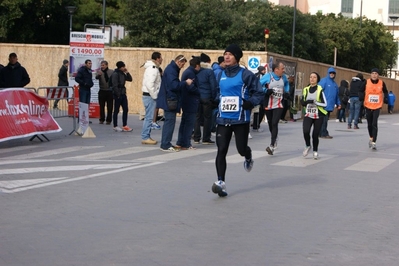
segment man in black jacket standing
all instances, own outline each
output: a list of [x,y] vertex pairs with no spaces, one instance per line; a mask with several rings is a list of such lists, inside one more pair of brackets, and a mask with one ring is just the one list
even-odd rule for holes
[[18,58],[16,54],[17,53],[10,53],[9,57],[9,61],[8,65],[1,69],[0,74],[0,88],[1,88],[23,87],[30,83],[30,78],[25,68],[21,66],[22,65],[18,62]]
[[87,59],[84,66],[80,67],[75,78],[75,80],[79,85],[79,101],[83,103],[90,104],[91,92],[91,87],[94,85],[92,77],[92,73],[91,69],[92,65],[92,61],[88,59]]
[[[68,78],[68,71],[69,61],[65,59],[64,59],[61,67],[58,74],[58,81],[57,86],[67,86],[69,85]],[[58,108],[58,104],[59,100],[55,100],[54,103],[53,107],[54,109]]]

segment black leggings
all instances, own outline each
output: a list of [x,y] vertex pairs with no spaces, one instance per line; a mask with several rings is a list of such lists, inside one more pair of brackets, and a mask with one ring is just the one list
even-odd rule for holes
[[321,128],[323,122],[324,116],[320,116],[319,119],[313,119],[308,117],[304,117],[303,124],[303,133],[306,145],[306,146],[310,146],[310,131],[313,124],[312,142],[313,146],[313,151],[317,152],[318,151],[319,139],[319,135]]
[[270,109],[265,111],[269,128],[269,130],[271,133],[271,146],[274,146],[277,138],[278,132],[278,124],[280,119],[283,112],[283,109],[281,108],[277,108],[275,109]]
[[368,127],[368,131],[369,135],[373,142],[376,142],[377,138],[378,130],[378,120],[380,112],[380,109],[373,110],[365,108],[366,110],[366,116]]
[[226,161],[226,157],[233,132],[234,132],[236,145],[237,150],[241,156],[245,156],[246,159],[252,159],[252,154],[251,150],[248,146],[249,123],[244,124],[230,125],[229,126],[221,125],[217,125],[216,134],[216,142],[218,150],[215,162],[218,179],[219,180],[225,181],[225,175],[227,166]]

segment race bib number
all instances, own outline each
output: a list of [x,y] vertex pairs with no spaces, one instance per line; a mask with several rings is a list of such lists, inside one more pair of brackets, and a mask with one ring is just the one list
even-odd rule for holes
[[277,98],[282,98],[283,96],[283,88],[273,88],[273,96]]
[[310,116],[314,117],[317,113],[318,115],[318,109],[316,104],[308,104],[306,107],[306,116]]
[[221,111],[224,112],[236,112],[238,111],[239,103],[239,97],[237,96],[224,96],[223,98],[222,96],[221,107]]
[[372,103],[379,103],[379,96],[377,95],[370,94],[368,98],[369,102]]

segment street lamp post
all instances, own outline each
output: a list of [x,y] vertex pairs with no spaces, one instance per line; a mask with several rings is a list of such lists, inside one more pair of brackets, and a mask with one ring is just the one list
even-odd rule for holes
[[70,19],[70,28],[69,33],[73,32],[72,31],[72,18],[74,14],[76,11],[77,7],[75,6],[66,6],[65,8],[68,12]]
[[269,34],[270,32],[268,28],[265,28],[264,30],[265,44],[265,52],[267,52],[267,39],[269,38]]
[[296,12],[297,4],[297,0],[295,0],[294,3],[294,12],[293,19],[292,34],[291,55],[291,57],[294,57],[295,38],[295,34],[296,20]]
[[[399,16],[389,16],[389,17],[393,23],[393,33],[392,33],[394,41],[395,41],[395,22],[398,18],[399,20]],[[392,71],[393,59],[392,61],[390,71],[390,79],[392,76]]]

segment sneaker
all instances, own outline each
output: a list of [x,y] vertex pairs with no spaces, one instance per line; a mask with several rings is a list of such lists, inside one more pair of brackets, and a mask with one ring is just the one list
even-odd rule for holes
[[318,158],[318,152],[313,152],[313,156],[314,160],[317,160]]
[[212,186],[212,192],[219,195],[219,197],[224,197],[228,195],[226,191],[226,186],[224,181],[219,180],[219,181],[214,182]]
[[151,125],[151,129],[154,130],[160,130],[161,128],[161,126],[156,123],[152,122]]
[[347,125],[349,126],[346,128],[351,129],[351,125]]
[[306,157],[307,156],[309,151],[311,148],[311,146],[306,146],[303,152],[303,157]]
[[266,150],[269,155],[273,155],[274,151],[274,147],[270,145],[270,146],[267,147]]
[[336,119],[335,123],[336,122],[340,122],[339,119]]
[[168,152],[178,152],[181,150],[176,148],[172,146],[166,149],[161,148],[161,151]]
[[117,126],[113,128],[114,130],[114,131],[118,132],[122,132],[123,131],[122,128],[121,128]]
[[259,132],[259,133],[264,131],[264,129],[260,128],[256,129],[251,130],[254,132]]
[[372,142],[373,144],[372,139],[370,139],[369,142],[369,148],[373,147],[372,146]]
[[200,140],[194,140],[195,145],[196,144],[199,144],[200,142]]
[[358,125],[354,125],[354,129],[359,129]]
[[106,125],[110,125],[112,123],[110,122],[106,122]]
[[248,139],[252,139],[253,138],[251,134],[249,132],[248,137]]
[[150,138],[149,138],[145,140],[142,140],[141,143],[144,144],[149,145],[153,145],[157,144],[157,141],[154,140]]
[[287,123],[287,121],[285,120],[280,119],[279,122],[280,123]]
[[207,141],[203,141],[202,144],[204,145],[208,145],[215,144],[215,141],[209,140]]
[[130,132],[134,130],[132,129],[128,126],[124,126],[123,128],[122,126],[122,131],[125,132]]
[[375,142],[371,142],[371,146],[372,150],[377,150],[376,147],[376,143]]
[[191,146],[187,147],[181,147],[181,150],[195,150],[198,148]]
[[247,160],[249,159],[245,159],[244,164],[244,169],[248,172],[250,172],[252,170],[254,161],[251,159]]

